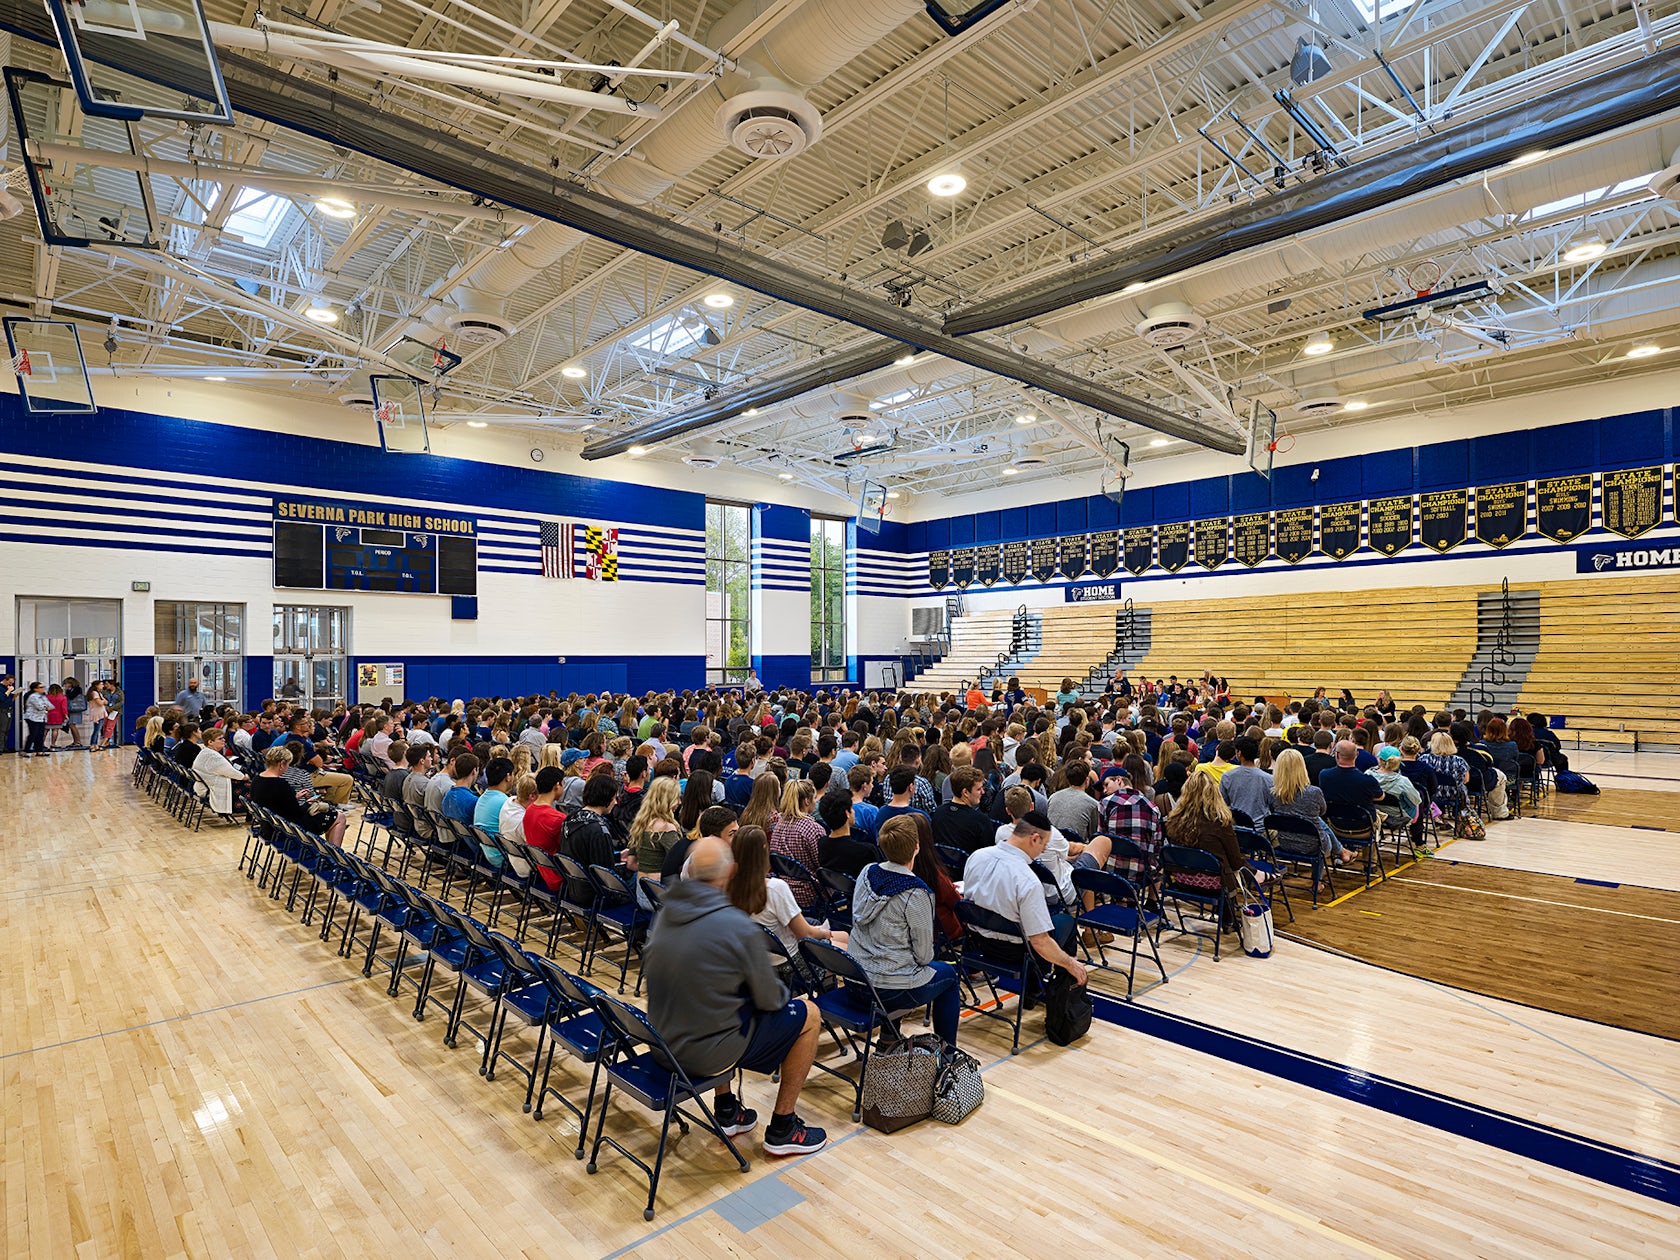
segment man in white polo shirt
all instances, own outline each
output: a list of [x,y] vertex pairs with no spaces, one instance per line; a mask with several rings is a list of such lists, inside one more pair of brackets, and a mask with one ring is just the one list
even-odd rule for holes
[[[1018,924],[1029,945],[1045,963],[1067,970],[1081,986],[1087,979],[1086,967],[1068,952],[1075,939],[1075,923],[1069,915],[1050,915],[1042,883],[1030,864],[1042,855],[1050,838],[1051,825],[1044,813],[1034,810],[1021,817],[1008,841],[983,848],[973,853],[963,871],[963,896],[967,900]],[[1019,945],[972,927],[983,938],[982,949],[1002,962],[1019,963]]]

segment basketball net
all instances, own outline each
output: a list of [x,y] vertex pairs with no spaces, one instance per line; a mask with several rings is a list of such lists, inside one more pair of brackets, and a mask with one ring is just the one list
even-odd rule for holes
[[32,369],[27,349],[21,349],[12,356],[10,361],[13,371],[20,376],[32,376]]
[[377,406],[374,413],[377,421],[383,426],[393,426],[395,422],[395,409],[393,404],[388,401]]

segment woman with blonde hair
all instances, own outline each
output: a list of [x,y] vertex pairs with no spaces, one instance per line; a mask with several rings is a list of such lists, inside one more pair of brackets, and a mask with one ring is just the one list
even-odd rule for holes
[[1301,752],[1293,748],[1285,748],[1277,754],[1272,770],[1273,778],[1267,796],[1269,813],[1300,818],[1312,822],[1319,833],[1321,854],[1328,860],[1345,861],[1348,855],[1341,847],[1327,821],[1327,801],[1320,789],[1311,784]]
[[[1175,845],[1201,849],[1215,855],[1220,861],[1222,880],[1227,893],[1235,892],[1238,887],[1236,873],[1245,863],[1233,826],[1231,814],[1212,775],[1190,774],[1176,805],[1165,823],[1168,840]],[[1252,872],[1258,881],[1264,878],[1260,872]]]
[[[816,872],[820,865],[820,845],[826,834],[824,828],[812,815],[816,798],[816,789],[809,780],[795,780],[788,783],[782,795],[779,814],[769,834],[770,851],[798,860],[808,871]],[[809,905],[816,899],[817,889],[806,881],[789,881],[796,898],[802,906]]]
[[679,795],[678,778],[667,776],[652,781],[645,790],[645,794],[630,826],[628,844],[630,867],[646,877],[658,882],[665,856],[684,836],[677,822]]
[[534,774],[534,757],[531,745],[520,741],[512,750],[511,757],[514,767],[513,773],[516,782],[521,777],[527,774]]
[[537,769],[552,767],[563,770],[562,757],[565,750],[562,744],[555,742],[551,742],[543,745],[537,757]]

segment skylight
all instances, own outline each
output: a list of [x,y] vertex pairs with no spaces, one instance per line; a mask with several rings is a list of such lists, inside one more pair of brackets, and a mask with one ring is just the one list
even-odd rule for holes
[[1570,211],[1584,210],[1592,204],[1606,198],[1619,197],[1631,192],[1644,191],[1652,197],[1648,187],[1654,173],[1625,180],[1613,185],[1602,187],[1580,194],[1564,198],[1535,207],[1519,216],[1518,223],[1527,222]]
[[679,316],[672,316],[657,321],[627,339],[629,346],[654,354],[677,356],[705,347],[706,326],[702,321],[686,322]]
[[[1411,8],[1419,0],[1380,0],[1381,19],[1385,20],[1395,17]],[[1352,0],[1353,6],[1369,24],[1377,25],[1379,4],[1377,0]]]
[[[240,189],[238,202],[223,224],[224,231],[237,235],[250,245],[260,248],[269,248],[278,233],[291,206],[289,201],[277,195],[250,188]],[[214,184],[203,198],[207,211],[213,210],[222,192],[221,184]]]

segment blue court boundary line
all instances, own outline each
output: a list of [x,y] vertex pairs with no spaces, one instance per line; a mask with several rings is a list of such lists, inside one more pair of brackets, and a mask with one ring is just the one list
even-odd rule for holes
[[1388,1078],[1196,1021],[1092,993],[1094,1013],[1104,1021],[1318,1091],[1672,1205],[1680,1206],[1680,1166]]

